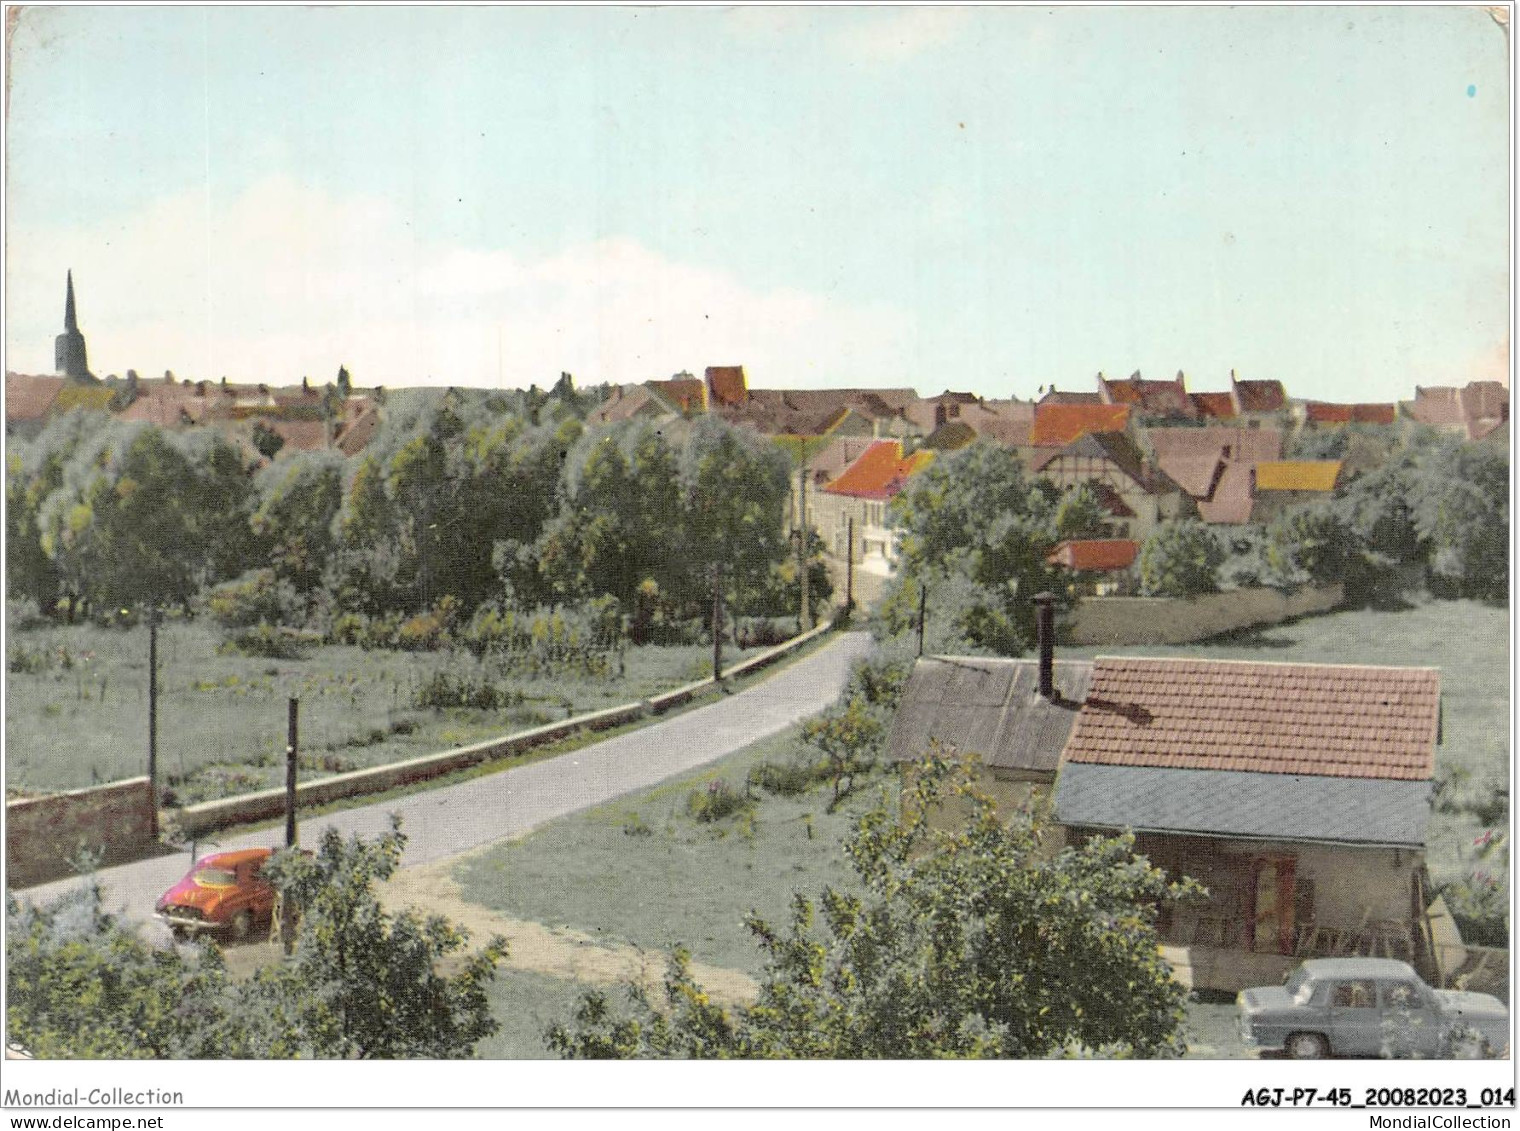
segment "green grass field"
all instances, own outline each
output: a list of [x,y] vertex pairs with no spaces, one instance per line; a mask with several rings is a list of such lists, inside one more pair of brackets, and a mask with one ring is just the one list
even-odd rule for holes
[[[268,659],[221,652],[219,634],[205,622],[174,621],[159,629],[159,771],[182,804],[273,786],[282,782],[288,697],[299,697],[302,776],[311,777],[402,760],[642,698],[710,674],[711,651],[706,646],[629,648],[623,674],[600,678],[520,678],[511,682],[524,701],[504,710],[418,709],[413,702],[419,684],[440,669],[466,670],[479,665],[469,654],[411,653],[331,646],[314,649],[302,659]],[[7,633],[6,764],[8,787],[14,791],[42,791],[82,787],[145,774],[148,730],[148,630],[75,625],[34,628]],[[727,663],[742,655],[730,647]]]

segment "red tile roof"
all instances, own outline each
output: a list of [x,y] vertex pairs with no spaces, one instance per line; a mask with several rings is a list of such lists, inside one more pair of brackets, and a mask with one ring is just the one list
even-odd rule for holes
[[1141,414],[1192,418],[1196,410],[1186,391],[1182,374],[1172,380],[1144,380],[1137,372],[1125,380],[1111,380],[1099,375],[1100,394],[1106,403],[1132,405]]
[[1426,781],[1432,777],[1440,698],[1439,675],[1436,669],[1101,657],[1095,660],[1089,691],[1062,757],[1067,761],[1112,765]]
[[726,406],[742,405],[748,398],[747,380],[742,366],[708,366],[705,371],[706,385],[712,404]]
[[5,420],[9,423],[21,421],[41,421],[52,406],[67,379],[61,376],[41,375],[30,375],[7,372],[5,376],[4,398],[5,406]]
[[1233,401],[1229,392],[1205,392],[1189,394],[1198,416],[1208,419],[1231,419],[1238,416]]
[[1130,540],[1109,539],[1105,540],[1070,540],[1059,543],[1046,558],[1050,565],[1060,565],[1074,571],[1110,572],[1128,569],[1136,559],[1140,543]]
[[1235,399],[1239,412],[1244,413],[1280,411],[1287,406],[1287,397],[1282,382],[1275,380],[1235,380],[1232,375],[1232,395]]
[[1306,418],[1310,423],[1323,424],[1333,424],[1356,423],[1389,425],[1394,423],[1397,411],[1395,404],[1338,404],[1311,402],[1306,406]]
[[829,493],[873,500],[884,500],[895,496],[904,487],[909,476],[925,467],[933,458],[933,452],[922,450],[906,457],[902,456],[902,444],[894,439],[875,442],[835,480],[823,489]]
[[1087,434],[1097,432],[1122,432],[1127,426],[1131,409],[1126,405],[1042,403],[1036,405],[1029,441],[1032,446],[1063,446]]

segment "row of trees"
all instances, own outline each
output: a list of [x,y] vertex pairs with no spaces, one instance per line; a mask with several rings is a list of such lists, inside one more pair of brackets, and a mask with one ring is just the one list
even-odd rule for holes
[[[711,601],[711,563],[723,562],[726,596],[739,613],[773,616],[796,612],[792,549],[783,535],[791,465],[781,449],[711,418],[697,421],[677,440],[640,421],[588,431],[574,412],[556,401],[527,403],[527,395],[453,391],[392,396],[385,424],[362,456],[350,461],[328,451],[298,453],[250,473],[235,445],[210,428],[170,433],[146,424],[124,424],[104,414],[75,413],[54,422],[39,438],[10,452],[7,479],[10,595],[35,599],[42,607],[111,609],[151,602],[184,605],[216,583],[262,568],[294,596],[288,617],[305,621],[321,613],[415,614],[445,602],[465,618],[486,601],[526,608],[612,596],[629,615],[697,616]],[[814,563],[815,593],[828,594],[826,574]]]

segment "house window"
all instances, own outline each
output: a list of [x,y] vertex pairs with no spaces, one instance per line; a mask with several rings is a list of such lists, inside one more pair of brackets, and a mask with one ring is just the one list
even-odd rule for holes
[[1376,1007],[1375,992],[1375,983],[1369,979],[1336,983],[1332,998],[1332,1006],[1336,1008],[1365,1009],[1372,1009]]

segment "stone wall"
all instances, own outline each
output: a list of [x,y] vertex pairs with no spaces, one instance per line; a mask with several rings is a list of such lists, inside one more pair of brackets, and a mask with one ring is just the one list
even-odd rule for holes
[[154,847],[152,796],[147,777],[112,783],[100,787],[8,802],[6,806],[6,870],[8,886],[16,888],[66,877],[73,872],[72,863],[81,850],[104,853],[102,863],[108,865],[134,859]]
[[1091,646],[1187,643],[1250,627],[1274,624],[1297,617],[1330,611],[1340,605],[1344,598],[1343,587],[1339,584],[1284,593],[1274,589],[1243,589],[1191,598],[1116,597],[1087,597],[1061,622],[1061,634],[1066,644]]

